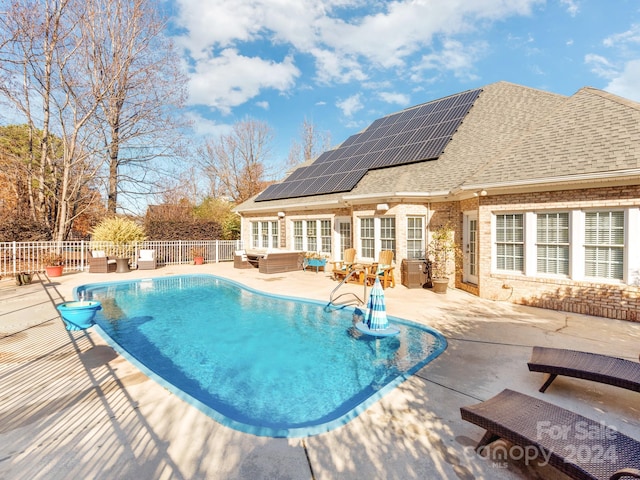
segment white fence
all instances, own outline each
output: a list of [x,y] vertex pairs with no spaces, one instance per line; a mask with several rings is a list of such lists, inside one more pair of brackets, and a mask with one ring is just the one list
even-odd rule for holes
[[13,275],[20,272],[43,272],[45,268],[44,259],[52,253],[61,255],[64,259],[64,272],[88,270],[88,259],[92,250],[104,250],[109,255],[129,258],[130,264],[135,265],[140,249],[152,249],[156,251],[157,265],[187,264],[192,262],[194,257],[193,250],[201,252],[206,262],[232,261],[234,251],[243,247],[240,240],[213,240],[211,241],[147,241],[133,244],[115,245],[110,242],[82,241],[47,242],[0,242],[0,276]]

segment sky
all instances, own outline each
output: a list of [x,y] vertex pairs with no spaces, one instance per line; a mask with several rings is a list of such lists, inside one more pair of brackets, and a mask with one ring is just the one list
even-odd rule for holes
[[210,139],[229,131],[230,126],[248,116],[270,124],[275,137],[272,160],[275,164],[285,161],[293,140],[300,141],[303,121],[312,122],[321,133],[328,133],[336,146],[380,117],[408,107],[502,80],[568,96],[587,85],[640,102],[640,0],[445,0],[173,0],[171,24],[175,42],[182,51],[189,82],[189,113],[197,136]]

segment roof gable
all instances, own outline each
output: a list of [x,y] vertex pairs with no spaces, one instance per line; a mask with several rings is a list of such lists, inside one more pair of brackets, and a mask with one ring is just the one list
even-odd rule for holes
[[577,175],[596,175],[602,173],[640,168],[640,104],[616,96],[590,87],[584,87],[564,101],[533,128],[465,183],[470,185],[519,183]]

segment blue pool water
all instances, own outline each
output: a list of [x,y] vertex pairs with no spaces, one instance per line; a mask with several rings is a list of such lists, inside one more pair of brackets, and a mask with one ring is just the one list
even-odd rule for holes
[[447,342],[440,333],[427,327],[390,317],[390,323],[400,329],[398,337],[377,339],[361,334],[353,328],[354,308],[332,309],[324,303],[264,294],[211,275],[189,275],[121,282],[84,285],[75,289],[74,296],[102,302],[103,309],[95,316],[100,332],[117,349],[149,375],[223,424],[239,430],[263,436],[282,437],[300,437],[325,432],[346,423],[444,350]]

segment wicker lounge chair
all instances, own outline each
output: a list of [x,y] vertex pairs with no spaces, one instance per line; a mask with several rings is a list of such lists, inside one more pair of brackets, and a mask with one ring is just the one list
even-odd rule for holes
[[635,391],[640,393],[640,363],[609,356],[585,352],[563,349],[540,347],[533,347],[532,356],[528,364],[529,371],[546,373],[550,375],[539,391],[544,392],[558,375],[562,375],[604,383]]
[[[640,442],[598,422],[536,398],[506,389],[494,397],[479,404],[461,408],[462,419],[475,424],[487,431],[476,447],[476,451],[480,453],[485,446],[498,439],[502,438],[527,451],[530,461],[543,462],[547,459],[549,464],[574,479],[609,479],[640,478]],[[600,435],[586,435],[587,432],[598,431]],[[556,434],[558,427],[563,429],[563,435]],[[501,449],[500,455],[503,462],[505,452]],[[537,459],[530,458],[537,454]]]
[[155,250],[145,249],[141,249],[139,252],[139,257],[136,262],[138,270],[156,269],[157,265]]
[[110,257],[106,256],[105,252],[101,250],[95,250],[90,252],[91,256],[88,258],[89,262],[89,273],[106,273],[115,272],[117,268],[117,263],[115,259]]
[[234,268],[242,269],[253,268],[258,266],[256,261],[254,264],[250,263],[247,254],[245,250],[236,250],[234,253]]

